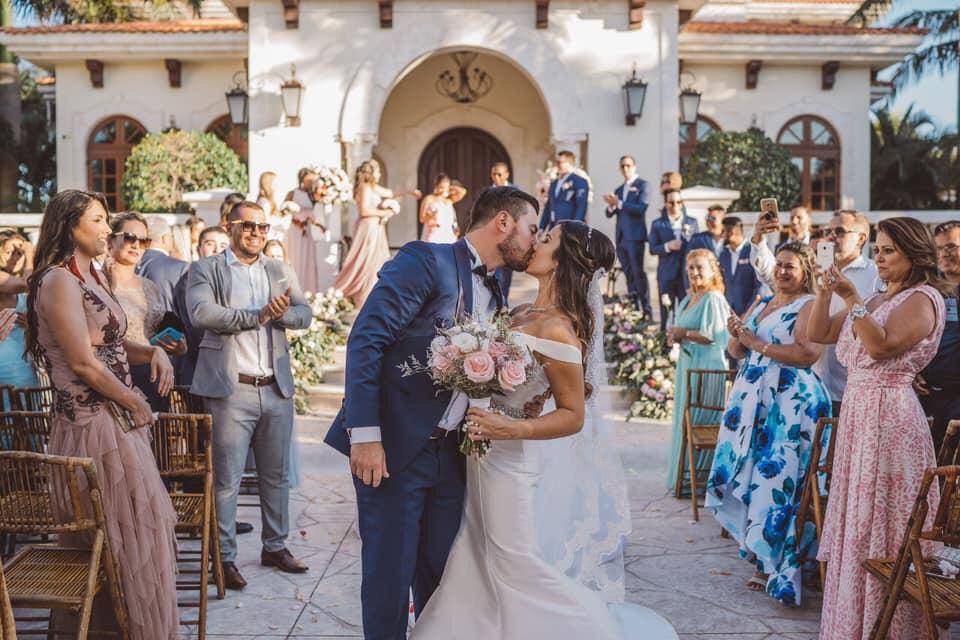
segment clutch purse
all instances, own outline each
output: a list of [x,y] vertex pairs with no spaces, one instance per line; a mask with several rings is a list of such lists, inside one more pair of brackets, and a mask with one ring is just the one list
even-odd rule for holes
[[128,433],[133,430],[138,428],[134,421],[131,413],[113,401],[108,400],[106,404],[111,414],[119,424],[124,432]]

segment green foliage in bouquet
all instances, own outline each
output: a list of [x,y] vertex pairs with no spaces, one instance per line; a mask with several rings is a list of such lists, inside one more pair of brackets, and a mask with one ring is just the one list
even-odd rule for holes
[[149,133],[134,147],[126,161],[121,187],[128,209],[145,212],[185,212],[190,210],[189,205],[182,201],[182,194],[186,192],[218,188],[246,191],[248,182],[246,166],[232,149],[213,134],[191,131],[170,130],[165,133]]
[[288,332],[290,346],[291,366],[295,384],[295,407],[298,414],[306,414],[309,410],[307,395],[309,387],[323,383],[324,379],[323,365],[332,363],[335,348],[346,344],[350,328],[345,319],[354,309],[353,305],[346,299],[340,291],[330,291],[325,294],[305,294],[313,311],[313,321],[310,327],[305,330]]
[[629,412],[628,418],[636,417],[649,419],[666,420],[672,417],[674,380],[677,355],[675,349],[667,351],[665,334],[660,331],[658,323],[647,320],[639,310],[623,301],[615,300],[604,306],[604,339],[606,360],[612,367],[611,382],[636,390],[638,395]]

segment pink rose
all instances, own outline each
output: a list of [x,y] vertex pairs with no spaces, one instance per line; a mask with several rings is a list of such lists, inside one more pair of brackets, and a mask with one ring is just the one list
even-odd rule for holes
[[498,373],[498,380],[503,390],[508,391],[514,391],[516,387],[523,384],[526,380],[525,368],[522,362],[515,360],[509,360],[502,365]]
[[439,353],[441,355],[449,360],[454,360],[460,356],[460,350],[456,345],[450,344],[441,349]]
[[495,372],[495,365],[494,361],[488,353],[483,351],[475,351],[465,357],[463,364],[464,371],[468,379],[475,383],[486,383],[493,379]]
[[509,349],[505,343],[501,341],[491,341],[488,348],[488,353],[495,359],[497,359],[508,355]]
[[450,367],[453,360],[441,353],[435,353],[432,358],[432,366],[438,373],[445,373]]

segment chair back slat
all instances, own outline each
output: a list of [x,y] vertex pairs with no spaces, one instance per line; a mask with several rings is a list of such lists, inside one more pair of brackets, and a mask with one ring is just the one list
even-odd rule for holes
[[151,444],[158,469],[162,477],[187,477],[204,475],[212,465],[210,452],[212,421],[211,416],[204,414],[181,414],[165,413],[159,415],[152,428],[153,436]]
[[946,432],[938,453],[937,462],[938,467],[949,466],[957,464],[957,460],[958,446],[960,446],[960,420],[951,420],[948,424]]
[[29,451],[37,453],[46,453],[49,444],[51,431],[51,414],[39,412],[7,411],[0,413],[0,451]]
[[89,495],[95,488],[98,492],[95,472],[92,460],[19,451],[0,452],[0,533],[50,534],[87,531],[96,528],[97,524]]
[[190,393],[190,386],[177,386],[169,393],[170,413],[183,414],[201,414],[205,413],[202,406],[202,401],[196,396]]
[[14,389],[14,403],[16,409],[22,411],[51,413],[54,407],[56,395],[56,390],[51,386],[29,388],[25,387],[19,387]]
[[695,411],[721,412],[725,410],[726,401],[730,386],[736,375],[736,371],[723,369],[691,369],[687,371],[686,390],[686,406],[695,417]]

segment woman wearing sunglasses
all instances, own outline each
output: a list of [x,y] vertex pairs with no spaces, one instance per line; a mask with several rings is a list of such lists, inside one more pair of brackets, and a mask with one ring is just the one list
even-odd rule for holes
[[[151,241],[147,236],[147,223],[144,217],[138,213],[131,212],[115,216],[111,222],[111,233],[108,245],[109,258],[104,270],[114,294],[125,310],[128,322],[127,339],[146,345],[150,345],[149,338],[155,335],[166,310],[159,287],[152,281],[136,274],[135,270],[145,251],[151,247]],[[154,411],[165,411],[169,402],[158,394],[155,382],[150,381],[150,364],[131,365],[132,384],[144,393]],[[186,353],[187,347],[185,339],[177,341],[163,340],[158,343],[168,354],[178,356]]]

